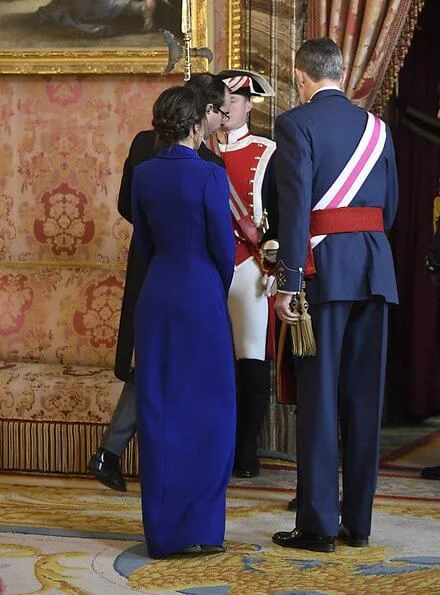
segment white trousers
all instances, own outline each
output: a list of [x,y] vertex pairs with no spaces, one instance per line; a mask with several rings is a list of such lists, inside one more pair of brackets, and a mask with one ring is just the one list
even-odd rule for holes
[[268,318],[268,298],[263,294],[262,275],[261,270],[254,258],[250,258],[242,264],[235,270],[229,294],[228,307],[232,325],[234,347],[236,359],[249,359],[266,360],[266,345]]

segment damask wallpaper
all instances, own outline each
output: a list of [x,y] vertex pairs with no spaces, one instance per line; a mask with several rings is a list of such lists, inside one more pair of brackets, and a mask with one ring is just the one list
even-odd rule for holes
[[[130,227],[118,214],[116,204],[123,163],[132,139],[139,130],[150,128],[152,103],[166,86],[182,82],[182,76],[134,76],[60,76],[54,77],[2,76],[0,83],[0,359],[69,364],[112,365],[121,301]],[[215,0],[215,45],[216,67],[223,68],[226,58],[227,9],[225,0]]]
[[170,83],[170,79],[132,77],[52,78],[3,77],[0,81],[0,128],[2,132],[0,163],[0,359],[26,358],[49,363],[63,362],[83,364],[111,365],[118,323],[129,234],[129,226],[118,215],[116,203],[123,162],[131,140],[137,131],[150,125],[152,102],[161,90]]
[[[182,82],[182,75],[162,76],[0,76],[0,469],[85,473],[90,454],[97,448],[121,392],[122,385],[112,371],[123,291],[127,252],[131,228],[117,213],[117,199],[123,164],[131,142],[137,132],[150,127],[152,103],[165,87]],[[227,52],[227,23],[226,0],[215,0],[215,68],[224,68]],[[124,470],[130,473],[137,473],[137,443],[131,442],[125,455]]]

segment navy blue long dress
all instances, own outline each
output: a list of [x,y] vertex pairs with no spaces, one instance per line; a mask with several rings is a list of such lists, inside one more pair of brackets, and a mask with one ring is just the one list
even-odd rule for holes
[[232,340],[227,309],[227,295],[233,274],[235,250],[228,200],[228,186],[225,171],[215,164],[202,160],[194,150],[176,144],[135,168],[132,189],[132,203],[135,245],[150,263],[135,311],[135,358],[143,520],[149,556],[160,557],[179,551],[192,544],[221,545],[224,539],[226,491],[232,468],[235,436],[235,388]]

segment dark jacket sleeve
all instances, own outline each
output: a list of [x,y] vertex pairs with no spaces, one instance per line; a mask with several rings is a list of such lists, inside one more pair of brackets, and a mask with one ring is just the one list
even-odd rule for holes
[[384,214],[384,224],[385,230],[389,230],[393,224],[397,210],[398,202],[398,181],[395,157],[393,143],[389,127],[387,125],[387,133],[385,151],[386,149],[387,171],[387,187]]
[[127,157],[124,164],[123,173],[119,192],[118,203],[118,211],[128,222],[133,223],[133,218],[131,208],[131,197],[132,179],[134,167],[142,162],[155,156],[157,152],[156,139],[156,133],[151,130],[147,131],[142,131],[137,134],[133,140]]
[[275,134],[277,145],[276,170],[276,180],[278,192],[279,222],[278,241],[279,239],[277,287],[280,291],[296,292],[301,290],[308,249],[313,177],[312,153],[311,144],[290,114],[285,114],[277,118],[275,126]]
[[264,242],[278,238],[279,215],[278,206],[278,201],[276,179],[276,151],[271,157],[264,176],[262,188],[262,199],[263,207],[267,212],[267,216],[269,228],[264,234],[260,243],[261,246]]
[[202,143],[198,151],[199,156],[206,161],[210,161],[224,168],[225,168],[225,165],[223,159],[215,153],[208,148],[205,143]]

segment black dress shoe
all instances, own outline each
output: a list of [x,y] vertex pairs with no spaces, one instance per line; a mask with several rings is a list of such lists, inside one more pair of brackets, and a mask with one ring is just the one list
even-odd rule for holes
[[234,476],[240,478],[251,478],[259,476],[260,472],[259,468],[254,467],[244,468],[238,467],[234,469]]
[[292,548],[305,549],[310,551],[323,552],[335,552],[335,538],[328,536],[322,536],[312,533],[305,532],[298,529],[296,529],[290,532],[277,532],[272,537],[272,541],[276,544],[288,548]]
[[338,538],[348,542],[346,543],[351,547],[356,547],[360,548],[369,546],[369,537],[356,532],[353,532],[346,528],[344,525],[340,524]]
[[435,466],[433,467],[427,467],[422,469],[421,474],[421,478],[425,479],[436,480],[440,480],[440,466]]
[[112,489],[119,491],[126,492],[127,488],[125,480],[120,469],[120,461],[118,456],[103,448],[99,448],[92,456],[88,464],[88,469],[90,473],[94,475],[96,479],[104,485]]

